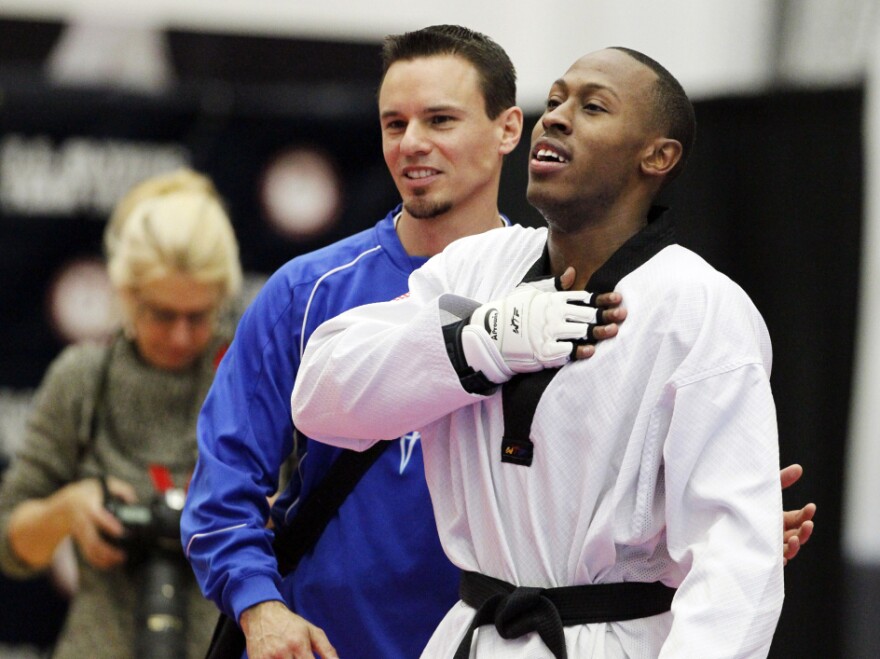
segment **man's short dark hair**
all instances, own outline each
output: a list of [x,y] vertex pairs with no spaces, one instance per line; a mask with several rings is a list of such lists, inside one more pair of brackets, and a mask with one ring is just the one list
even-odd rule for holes
[[472,64],[478,72],[487,115],[491,119],[498,117],[500,113],[516,104],[516,71],[507,53],[492,39],[478,32],[457,25],[435,25],[411,32],[386,37],[382,51],[382,80],[391,66],[396,61],[443,55],[452,55],[461,57]]
[[680,142],[682,146],[682,157],[666,178],[666,182],[671,181],[682,171],[693,146],[696,130],[696,121],[693,106],[679,81],[663,66],[643,53],[624,47],[611,47],[627,54],[653,71],[658,76],[655,88],[654,109],[661,127],[668,132],[666,136]]

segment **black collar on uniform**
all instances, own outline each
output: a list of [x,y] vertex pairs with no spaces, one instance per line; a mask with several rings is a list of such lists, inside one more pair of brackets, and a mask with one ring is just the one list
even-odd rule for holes
[[[586,286],[586,290],[596,293],[611,292],[621,279],[645,263],[666,247],[676,243],[673,219],[671,214],[666,207],[655,205],[650,208],[647,219],[648,225],[624,243],[591,277]],[[551,276],[548,246],[545,244],[542,254],[525,275],[523,281],[531,281]]]
[[[501,461],[527,467],[531,466],[535,448],[531,438],[531,428],[537,406],[544,392],[560,369],[554,368],[531,373],[518,374],[502,386],[504,429],[501,447]],[[595,293],[611,292],[622,278],[642,265],[664,248],[675,243],[673,224],[667,209],[655,205],[649,212],[647,226],[624,243],[592,276],[587,284],[586,290]],[[522,281],[530,281],[547,278],[551,275],[548,249],[546,243],[542,255],[529,270]]]

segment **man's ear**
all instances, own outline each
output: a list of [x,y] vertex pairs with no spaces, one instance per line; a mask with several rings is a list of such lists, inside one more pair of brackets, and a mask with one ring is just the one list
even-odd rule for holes
[[503,156],[508,154],[513,151],[518,144],[521,138],[523,129],[523,114],[522,109],[516,106],[512,106],[501,113],[497,119],[498,124],[501,130],[501,139],[499,145],[499,154]]
[[641,163],[641,171],[648,176],[658,176],[662,177],[668,175],[681,159],[683,150],[680,141],[668,138],[656,138],[646,148]]

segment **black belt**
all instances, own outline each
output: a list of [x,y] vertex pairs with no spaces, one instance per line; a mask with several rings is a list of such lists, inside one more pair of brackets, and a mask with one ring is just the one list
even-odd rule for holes
[[567,659],[563,627],[592,623],[628,620],[653,616],[669,611],[676,590],[659,582],[630,582],[546,588],[517,587],[504,581],[473,572],[462,572],[459,597],[467,604],[478,610],[453,659],[465,659],[469,657],[473,633],[479,626],[493,624],[502,638],[513,639],[535,631],[557,659]]

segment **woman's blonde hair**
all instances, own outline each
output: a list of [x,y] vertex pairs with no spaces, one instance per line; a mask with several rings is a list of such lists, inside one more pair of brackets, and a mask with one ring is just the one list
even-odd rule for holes
[[170,274],[184,273],[202,282],[219,285],[223,302],[240,292],[242,278],[238,246],[232,226],[221,199],[210,179],[190,169],[181,169],[150,178],[135,186],[118,203],[108,223],[104,236],[104,244],[110,280],[119,291],[132,290]]

